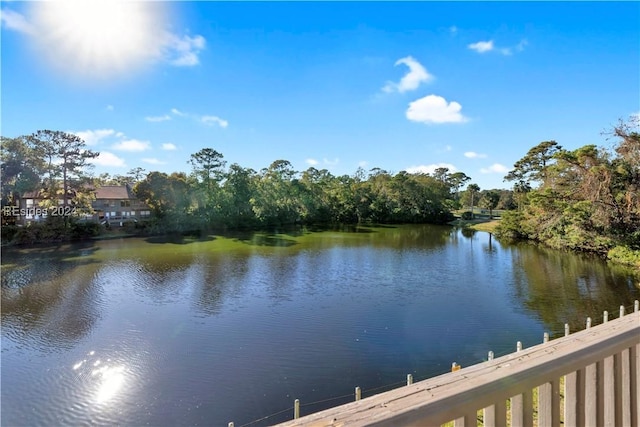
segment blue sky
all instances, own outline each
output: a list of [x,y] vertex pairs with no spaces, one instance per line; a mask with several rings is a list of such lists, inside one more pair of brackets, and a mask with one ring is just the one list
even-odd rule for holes
[[74,3],[2,1],[1,130],[4,137],[15,137],[46,128],[77,133],[100,154],[93,173],[123,174],[138,165],[149,171],[189,171],[189,155],[208,146],[222,153],[226,161],[259,170],[279,159],[289,160],[299,172],[311,166],[337,174],[353,174],[358,167],[428,172],[441,165],[465,173],[482,188],[508,188],[502,177],[534,144],[553,139],[569,150],[586,144],[609,145],[602,133],[619,120],[640,112],[640,2],[404,2],[154,2],[130,3],[89,0]]

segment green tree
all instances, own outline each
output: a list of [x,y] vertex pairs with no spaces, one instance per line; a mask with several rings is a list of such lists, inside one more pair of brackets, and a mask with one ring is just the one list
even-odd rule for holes
[[563,148],[554,140],[542,142],[529,150],[525,156],[514,164],[514,168],[505,176],[505,180],[509,181],[524,182],[528,183],[535,182],[543,182],[546,180],[547,168],[554,157],[555,153]]
[[518,210],[522,210],[523,204],[526,200],[527,195],[532,189],[529,183],[524,181],[519,181],[514,184],[513,191],[517,202]]
[[517,201],[516,203],[515,195],[514,191],[505,189],[496,190],[500,194],[500,198],[496,207],[497,209],[506,210],[513,210],[518,208]]
[[326,169],[319,170],[313,167],[311,167],[302,172],[299,182],[300,186],[300,197],[303,208],[302,215],[303,222],[310,223],[327,223],[333,221],[332,202],[331,203],[330,192],[331,182],[336,178]]
[[471,177],[467,176],[464,172],[456,172],[449,175],[447,181],[450,187],[452,192],[455,196],[454,200],[457,205],[460,199],[460,190],[465,184],[471,180]]
[[472,213],[472,219],[474,218],[474,214],[473,213],[475,204],[476,196],[480,191],[480,187],[476,184],[469,184],[467,188],[467,192],[469,193],[470,199],[470,209]]
[[128,178],[129,178],[128,182],[131,183],[136,183],[142,180],[146,172],[145,168],[139,167],[135,167],[130,170],[127,174]]
[[194,203],[191,190],[195,184],[185,173],[179,173],[175,172],[169,175],[158,171],[152,171],[144,179],[133,186],[134,193],[150,207],[159,226],[156,231],[167,232],[179,232],[201,230],[208,226],[192,215],[192,208]]
[[249,168],[244,168],[235,163],[230,166],[223,184],[222,189],[224,197],[225,223],[233,227],[248,227],[256,224],[256,218],[252,208],[251,200],[255,192],[256,171]]
[[373,222],[384,223],[392,222],[394,211],[399,209],[397,197],[397,190],[393,188],[391,184],[392,178],[391,174],[385,170],[378,168],[371,169],[367,184],[370,196],[369,213],[370,218]]
[[198,206],[198,213],[206,222],[210,224],[216,220],[221,220],[222,211],[220,192],[220,183],[224,178],[224,168],[226,163],[223,159],[223,155],[212,148],[204,148],[199,151],[191,155],[189,162],[191,164],[193,175],[197,181],[197,186],[196,197],[199,201]]
[[252,199],[253,210],[256,216],[263,224],[270,225],[283,225],[297,223],[300,217],[301,207],[299,196],[299,187],[293,180],[296,173],[289,161],[283,160],[276,160],[267,168],[262,170],[260,178],[257,181],[257,190],[255,195]]
[[[640,250],[640,166],[637,162],[640,144],[636,123],[632,122],[617,125],[610,134],[616,138],[616,145],[612,151],[593,145],[586,145],[575,150],[554,149],[553,158],[535,170],[541,182],[539,188],[531,189],[526,180],[520,180],[514,188],[516,196],[520,197],[518,215],[510,215],[502,220],[498,234],[527,238],[554,247],[593,252],[604,255],[617,248],[617,253],[627,253]],[[522,196],[526,194],[526,201]]]
[[490,218],[494,217],[493,216],[493,211],[497,206],[501,198],[500,193],[496,190],[488,190],[483,193],[479,203],[482,208],[490,210],[489,211]]
[[451,188],[448,176],[441,177],[437,178],[428,174],[419,173],[413,174],[408,174],[401,172],[394,177],[393,182],[401,184],[398,188],[398,192],[401,194],[400,203],[403,207],[403,217],[395,218],[396,221],[405,222],[415,222],[422,223],[426,222],[437,223],[443,223],[451,220],[452,216],[450,212],[454,202],[451,198]]
[[91,209],[87,206],[89,189],[84,185],[89,181],[85,171],[94,165],[89,164],[90,159],[96,158],[100,154],[86,148],[86,144],[80,137],[66,132],[46,130],[40,130],[28,137],[29,143],[36,154],[46,161],[48,176],[47,188],[50,203],[57,199],[58,188],[56,179],[62,178],[62,197],[63,205],[68,205],[70,196],[74,201],[80,208]]
[[433,171],[432,176],[437,180],[443,182],[448,182],[450,176],[449,172],[449,168],[444,167],[440,167],[438,168],[437,168]]
[[196,153],[192,154],[189,162],[192,166],[193,172],[201,183],[203,183],[208,193],[212,192],[212,185],[221,181],[224,175],[224,167],[226,163],[223,159],[223,155],[212,148],[204,148]]
[[44,163],[37,155],[29,144],[25,137],[13,138],[6,138],[2,137],[0,141],[0,174],[2,197],[2,206],[14,203],[16,195],[20,195],[28,191],[33,191],[38,188],[41,180],[41,174],[44,168]]

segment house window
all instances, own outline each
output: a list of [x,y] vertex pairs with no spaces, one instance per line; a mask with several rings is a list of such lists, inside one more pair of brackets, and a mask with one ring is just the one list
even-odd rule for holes
[[120,206],[123,207],[130,207],[130,201],[128,200],[123,200],[120,202]]
[[34,205],[34,200],[32,199],[26,199],[26,206],[28,206],[29,207]]

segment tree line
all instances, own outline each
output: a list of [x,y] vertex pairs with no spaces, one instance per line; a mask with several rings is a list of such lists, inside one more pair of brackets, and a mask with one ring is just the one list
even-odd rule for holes
[[524,239],[539,242],[551,247],[596,253],[640,268],[640,123],[638,117],[632,117],[627,121],[622,120],[607,133],[608,138],[613,144],[611,148],[586,145],[574,150],[565,149],[555,141],[545,141],[530,149],[526,155],[514,164],[514,168],[505,176],[505,180],[512,182],[517,209],[504,215],[498,229],[498,236],[514,239]]
[[[76,207],[78,212],[91,213],[92,189],[102,185],[130,184],[139,199],[145,202],[154,213],[143,232],[153,233],[205,231],[215,229],[255,228],[307,224],[398,223],[446,223],[453,219],[452,210],[477,206],[487,209],[491,214],[494,209],[505,210],[497,230],[498,238],[535,241],[548,246],[600,254],[640,268],[640,124],[636,116],[627,121],[621,121],[607,134],[613,143],[611,149],[588,144],[575,150],[566,150],[555,141],[545,141],[530,149],[504,178],[513,184],[512,190],[482,190],[464,173],[440,168],[431,173],[390,172],[376,167],[367,171],[361,168],[351,175],[335,175],[325,169],[310,168],[298,173],[288,160],[277,160],[259,171],[234,163],[228,166],[221,153],[212,148],[203,148],[189,157],[190,172],[167,173],[134,168],[125,175],[91,175],[91,161],[98,153],[88,149],[79,137],[64,132],[43,130],[17,138],[1,138],[1,206],[15,205],[17,199],[26,192],[37,191],[44,197],[43,207],[57,206],[59,202]],[[63,235],[74,224],[65,222],[60,230]]]
[[212,148],[205,148],[191,155],[190,162],[192,169],[190,174],[179,172],[170,173],[151,172],[133,186],[134,191],[152,210],[156,219],[164,228],[173,229],[180,228],[203,229],[211,227],[242,228],[268,227],[298,224],[379,223],[444,223],[452,219],[451,210],[459,205],[461,186],[470,179],[462,172],[451,173],[445,168],[430,174],[410,174],[404,171],[394,174],[378,168],[367,171],[359,169],[352,175],[334,175],[327,170],[312,167],[298,173],[288,160],[277,160],[259,171],[234,163],[227,168],[222,154]]
[[298,173],[288,160],[277,160],[259,171],[235,163],[228,166],[221,153],[212,148],[203,148],[189,157],[190,172],[167,173],[134,168],[125,175],[91,175],[91,160],[100,154],[87,148],[82,140],[74,135],[58,131],[40,130],[31,135],[15,138],[1,138],[2,206],[14,205],[19,197],[29,191],[38,191],[49,207],[57,206],[58,202],[76,207],[78,212],[91,213],[92,189],[104,185],[131,185],[137,197],[148,205],[153,213],[151,221],[145,225],[149,232],[183,232],[221,228],[252,228],[304,224],[375,223],[444,223],[453,219],[452,210],[475,205],[489,209],[513,207],[512,192],[505,190],[482,191],[465,173],[440,168],[431,173],[392,173],[376,167],[368,171],[360,168],[353,175],[335,175],[325,169],[310,168]]

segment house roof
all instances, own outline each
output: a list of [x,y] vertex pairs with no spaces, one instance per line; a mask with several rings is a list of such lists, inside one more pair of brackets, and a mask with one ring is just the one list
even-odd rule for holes
[[[48,197],[46,193],[43,189],[38,189],[40,190],[32,191],[27,191],[21,194],[20,197],[22,199],[47,199]],[[67,193],[69,197],[73,197],[75,193],[74,189],[69,188]]]
[[134,199],[136,198],[132,191],[130,186],[126,185],[122,185],[120,186],[103,186],[96,189],[95,192],[96,199],[116,199],[120,200],[125,199]]
[[[137,198],[129,185],[114,185],[112,186],[102,186],[94,189],[96,199],[110,199],[125,200],[129,199],[132,200]],[[42,199],[47,198],[41,189],[36,191],[29,191],[22,194],[21,198],[25,199],[27,198]]]
[[21,198],[44,198],[44,196],[41,189],[36,191],[29,191],[22,193]]

